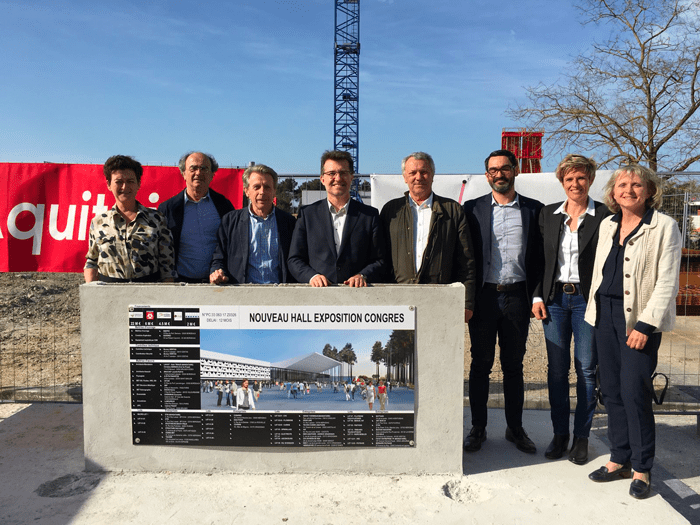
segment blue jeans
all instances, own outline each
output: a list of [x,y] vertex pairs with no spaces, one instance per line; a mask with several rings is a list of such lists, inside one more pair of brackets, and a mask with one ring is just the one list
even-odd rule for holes
[[593,328],[584,321],[586,301],[581,294],[568,294],[558,291],[551,302],[547,303],[548,316],[543,323],[548,359],[548,388],[554,434],[569,435],[569,422],[570,408],[569,389],[570,349],[572,334],[574,338],[574,357],[576,376],[576,392],[577,400],[574,421],[574,436],[581,438],[588,438],[596,405],[596,375],[597,355],[595,347]]

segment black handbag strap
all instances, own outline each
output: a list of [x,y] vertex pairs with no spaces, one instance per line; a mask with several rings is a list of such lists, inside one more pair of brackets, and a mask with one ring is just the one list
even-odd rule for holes
[[[664,381],[663,387],[659,396],[658,397],[656,393],[656,389],[652,387],[652,393],[653,399],[656,405],[662,405],[663,402],[668,389],[669,381],[668,376],[660,372],[656,372],[651,376],[652,384],[657,377],[662,377]],[[596,395],[598,403],[601,407],[604,407],[603,396],[600,386],[599,369],[598,367],[596,370]]]
[[661,395],[657,397],[655,388],[652,388],[652,393],[654,402],[658,405],[662,404],[668,388],[669,381],[668,377],[664,374],[659,372],[655,372],[652,376],[652,384],[656,378],[660,376],[664,378],[664,385],[661,391]]

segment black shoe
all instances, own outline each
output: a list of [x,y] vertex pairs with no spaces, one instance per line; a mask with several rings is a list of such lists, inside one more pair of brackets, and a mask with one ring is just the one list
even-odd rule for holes
[[464,451],[470,452],[474,452],[480,450],[482,443],[486,440],[487,434],[485,428],[477,426],[473,426],[469,434],[466,438],[463,443],[463,447]]
[[505,434],[507,440],[514,443],[519,450],[528,453],[536,453],[536,447],[533,441],[528,436],[524,429],[521,427],[514,429],[508,427]]
[[649,473],[649,483],[642,481],[644,480],[637,479],[633,480],[630,486],[629,494],[636,499],[643,499],[647,498],[650,494],[651,490],[651,473]]
[[607,482],[631,477],[631,463],[627,462],[622,467],[611,472],[604,466],[589,474],[589,479],[595,482]]
[[568,457],[569,461],[577,465],[583,465],[587,462],[588,458],[588,438],[581,438],[574,436],[574,438],[570,452]]
[[555,434],[551,442],[547,448],[544,455],[548,459],[559,459],[563,456],[567,449],[569,440],[569,435],[559,435]]

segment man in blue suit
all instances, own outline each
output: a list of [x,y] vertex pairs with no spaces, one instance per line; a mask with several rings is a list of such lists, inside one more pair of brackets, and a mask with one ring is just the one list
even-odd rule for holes
[[274,201],[278,179],[277,173],[270,167],[260,164],[247,168],[243,175],[244,191],[250,203],[245,209],[232,211],[224,216],[217,235],[218,241],[211,264],[210,282],[214,284],[232,283],[237,284],[247,283],[266,284],[294,282],[288,271],[287,261],[295,220],[292,215],[274,206]]
[[354,171],[352,155],[344,151],[325,151],[321,159],[321,181],[327,192],[328,198],[301,208],[292,239],[288,264],[292,276],[300,283],[308,283],[314,287],[324,287],[333,284],[345,284],[352,287],[363,287],[370,283],[383,282],[385,275],[385,250],[383,232],[377,209],[350,198],[350,189]]
[[464,442],[464,451],[471,452],[479,450],[486,439],[487,405],[489,390],[489,376],[494,362],[496,338],[498,336],[503,383],[507,428],[505,438],[526,453],[536,453],[536,447],[522,427],[522,414],[524,399],[523,361],[528,333],[533,294],[542,265],[542,251],[538,225],[538,216],[543,203],[515,193],[514,183],[518,172],[518,162],[512,152],[505,150],[496,150],[485,159],[486,176],[493,192],[464,204],[474,246],[477,269],[475,310],[469,325],[472,359],[469,377],[469,394],[473,427]]

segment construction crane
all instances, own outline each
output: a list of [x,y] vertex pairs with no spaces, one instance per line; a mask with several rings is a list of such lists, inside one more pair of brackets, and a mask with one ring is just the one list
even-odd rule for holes
[[[335,42],[334,51],[335,55],[334,98],[334,149],[348,151],[353,157],[355,172],[359,173],[359,60],[360,50],[359,33],[360,29],[359,21],[360,0],[335,0]],[[361,201],[359,193],[359,179],[355,176],[351,189],[352,197]]]

